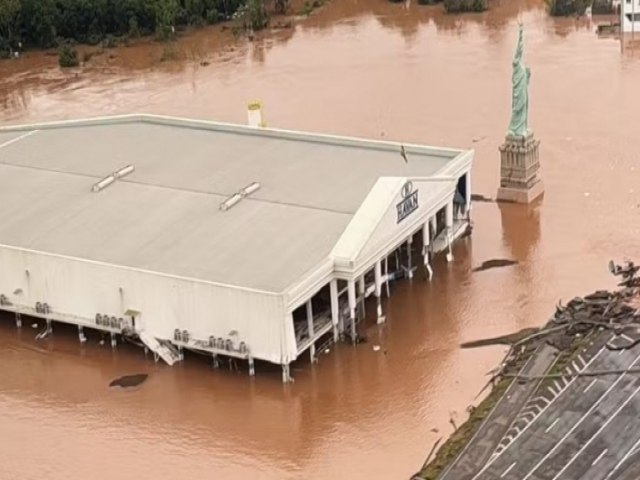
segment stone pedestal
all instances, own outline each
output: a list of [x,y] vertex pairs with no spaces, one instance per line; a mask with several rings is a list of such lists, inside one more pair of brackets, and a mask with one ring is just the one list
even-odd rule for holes
[[532,130],[525,136],[517,136],[507,135],[505,141],[499,148],[501,155],[501,178],[497,196],[498,201],[506,201],[520,203],[529,203],[542,194],[544,190],[543,184],[538,175],[539,167],[539,140],[535,139]]

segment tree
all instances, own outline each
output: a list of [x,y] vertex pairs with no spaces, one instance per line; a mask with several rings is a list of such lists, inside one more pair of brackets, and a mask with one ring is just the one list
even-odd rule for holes
[[175,29],[175,23],[179,8],[177,0],[157,0],[155,15],[155,27],[157,38],[160,40],[165,41],[169,39],[173,36]]
[[257,31],[266,27],[269,20],[264,0],[247,0],[245,4],[239,7],[233,17],[235,21],[237,30],[242,31]]
[[585,14],[586,8],[591,4],[590,0],[546,0],[548,9],[551,16],[563,16],[576,15],[580,16]]
[[[1,43],[9,47],[17,41],[17,35],[19,34],[20,16],[22,4],[20,0],[2,0],[0,3],[0,43]],[[1,48],[4,45],[0,45]]]
[[184,0],[185,15],[190,25],[196,25],[204,23],[205,13],[205,5],[204,0]]
[[64,68],[77,67],[79,64],[78,52],[69,45],[65,44],[60,48],[59,53],[59,57],[58,59],[60,67]]
[[57,33],[56,27],[58,15],[55,0],[22,0],[22,21],[23,37],[28,45],[46,48],[53,46]]
[[[110,36],[128,35],[134,37],[156,32],[160,40],[168,40],[174,35],[176,27],[189,24],[194,25],[217,22],[223,19],[229,19],[242,5],[244,9],[241,16],[246,27],[256,30],[266,25],[267,15],[264,6],[266,0],[0,0],[0,53],[8,54],[21,40],[26,46],[45,48],[60,45],[68,40],[84,43],[97,44]],[[287,0],[273,0],[283,2]]]
[[274,8],[275,12],[279,14],[283,14],[286,12],[288,5],[288,0],[274,0]]
[[487,10],[487,4],[486,0],[444,0],[444,6],[447,13],[477,12],[481,12]]

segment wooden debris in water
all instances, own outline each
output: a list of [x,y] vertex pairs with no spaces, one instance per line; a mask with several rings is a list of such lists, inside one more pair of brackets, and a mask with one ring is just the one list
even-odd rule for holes
[[[609,267],[612,274],[619,276],[623,279],[618,285],[620,289],[616,291],[599,290],[583,298],[579,297],[574,298],[565,305],[559,302],[553,316],[543,328],[527,328],[511,334],[468,342],[461,344],[461,348],[471,348],[492,345],[504,344],[516,347],[543,340],[561,350],[568,348],[573,342],[574,338],[582,337],[597,328],[611,330],[618,335],[628,330],[640,328],[640,267],[628,261],[624,266],[616,265],[611,262]],[[626,349],[636,344],[634,341],[616,349]]]
[[148,378],[148,374],[135,374],[133,375],[126,375],[118,378],[110,382],[109,386],[114,387],[118,386],[124,388],[129,388],[138,386],[142,384]]
[[484,202],[491,203],[495,202],[495,200],[489,197],[487,197],[481,194],[472,194],[471,196],[471,200],[477,202]]
[[475,268],[471,271],[478,272],[490,269],[511,266],[519,264],[517,261],[508,259],[490,259],[492,260],[485,261],[478,267]]
[[532,334],[536,333],[541,329],[534,327],[530,328],[526,328],[514,333],[501,336],[471,341],[462,343],[460,348],[474,348],[495,345],[512,345],[521,340],[526,338]]

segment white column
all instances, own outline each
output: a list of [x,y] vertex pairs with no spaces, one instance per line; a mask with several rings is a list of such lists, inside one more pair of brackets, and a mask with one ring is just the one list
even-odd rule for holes
[[410,236],[407,241],[408,265],[407,264],[408,270],[408,278],[411,279],[413,278],[412,265],[412,236]]
[[446,206],[446,232],[445,232],[448,250],[446,257],[447,261],[450,262],[453,260],[451,241],[451,232],[453,225],[453,203],[451,200]]
[[446,208],[446,227],[450,229],[453,225],[453,201],[451,201],[447,203]]
[[308,326],[309,334],[309,338],[311,342],[310,349],[310,360],[313,364],[315,356],[315,343],[314,338],[315,334],[314,330],[313,315],[312,302],[309,298],[306,305],[306,310]]
[[388,298],[390,297],[389,276],[388,260],[388,256],[389,255],[385,256],[384,262],[385,268],[384,267],[385,275],[385,281],[387,297]]
[[355,343],[356,336],[355,335],[355,319],[356,299],[355,280],[351,279],[348,282],[348,297],[350,317],[352,341]]
[[251,376],[255,376],[255,369],[253,356],[248,358],[249,372],[250,377]]
[[382,276],[381,259],[375,262],[374,270],[375,282],[375,294],[377,302],[377,323],[379,324],[384,322],[384,318],[382,314],[381,298],[382,282]]
[[112,332],[110,333],[111,341],[111,346],[112,348],[116,348],[117,344],[117,341],[116,336],[114,332]]
[[15,320],[17,328],[21,328],[22,326],[22,321],[20,309],[21,308],[21,304],[20,304],[23,291],[20,287],[14,291],[14,295],[16,296],[15,305]]
[[86,342],[86,337],[84,334],[83,330],[83,326],[78,325],[78,332],[79,342],[82,344]]
[[430,240],[429,236],[430,220],[427,220],[422,229],[423,241],[423,259],[425,267],[427,271],[428,279],[431,280],[433,276],[433,271],[430,265]]
[[331,311],[331,315],[333,327],[334,342],[337,342],[339,334],[338,328],[339,316],[338,288],[336,279],[332,279],[330,283],[330,291]]
[[471,210],[471,172],[470,170],[466,172],[466,186],[465,184],[466,192],[466,199],[465,197],[466,205],[466,210],[467,214],[469,214]]
[[283,383],[288,383],[290,380],[290,371],[289,364],[282,364],[282,379]]
[[430,242],[429,233],[429,221],[428,221],[423,225],[422,229],[423,245],[423,254],[425,257],[425,263],[427,263],[426,259],[427,255],[426,255],[428,251]]
[[360,298],[360,301],[362,305],[362,313],[363,317],[364,317],[366,313],[365,308],[365,282],[364,273],[358,280],[358,290]]

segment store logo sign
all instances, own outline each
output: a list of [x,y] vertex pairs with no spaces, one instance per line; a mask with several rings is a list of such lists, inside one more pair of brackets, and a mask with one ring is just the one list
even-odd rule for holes
[[418,190],[415,190],[411,181],[407,181],[403,186],[401,193],[403,198],[396,206],[397,212],[397,223],[399,223],[406,218],[413,212],[418,209]]

